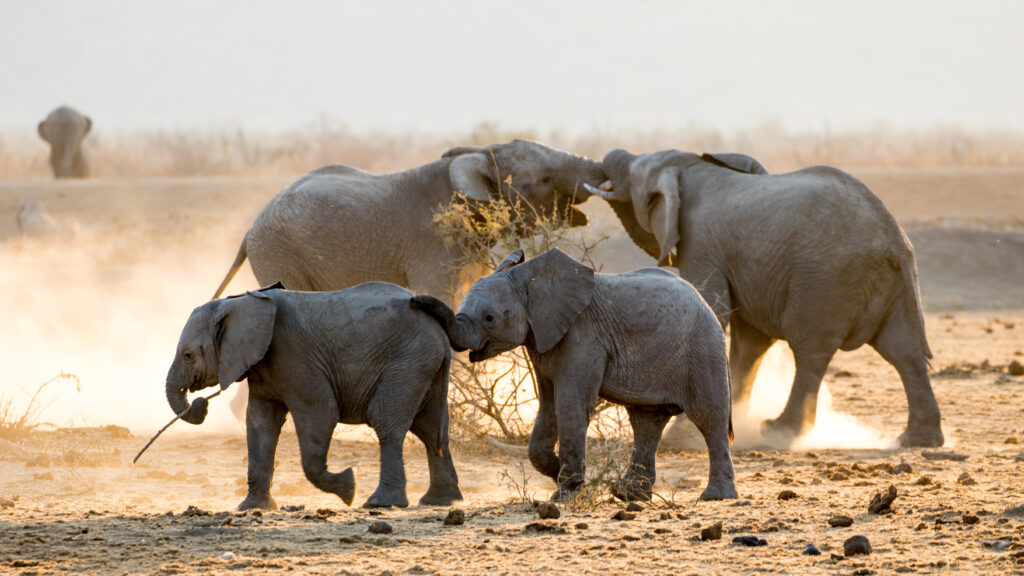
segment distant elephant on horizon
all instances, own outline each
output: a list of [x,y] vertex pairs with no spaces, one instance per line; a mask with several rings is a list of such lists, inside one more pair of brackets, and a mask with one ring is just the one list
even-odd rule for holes
[[931,353],[925,333],[914,252],[909,239],[879,199],[866,186],[845,172],[826,166],[816,166],[785,174],[771,175],[755,160],[742,154],[700,155],[672,150],[636,155],[620,149],[607,153],[602,164],[610,180],[588,190],[607,200],[636,244],[664,264],[678,266],[680,276],[694,284],[730,333],[730,367],[735,403],[747,402],[763,355],[776,340],[786,340],[795,355],[796,373],[788,402],[778,418],[762,423],[764,433],[788,442],[814,427],[820,383],[830,361],[838,349],[849,351],[868,343],[899,372],[908,401],[908,425],[898,440],[902,446],[942,446],[941,414],[927,374]]
[[342,165],[329,165],[310,172],[273,198],[255,219],[242,242],[233,264],[213,296],[222,294],[247,257],[260,285],[281,281],[287,289],[315,291],[338,290],[369,281],[386,281],[450,300],[457,278],[458,247],[448,247],[437,231],[433,215],[451,204],[454,191],[461,191],[470,202],[489,202],[500,197],[510,202],[523,201],[525,208],[526,225],[535,218],[535,212],[556,218],[573,227],[587,224],[586,216],[573,206],[590,197],[583,184],[597,185],[605,179],[600,163],[530,141],[515,140],[482,148],[470,146],[451,148],[440,160],[408,170],[378,175]]
[[49,160],[55,178],[86,178],[89,174],[89,166],[82,148],[83,142],[93,126],[91,118],[68,106],[61,106],[50,113],[37,127],[39,136],[51,146]]

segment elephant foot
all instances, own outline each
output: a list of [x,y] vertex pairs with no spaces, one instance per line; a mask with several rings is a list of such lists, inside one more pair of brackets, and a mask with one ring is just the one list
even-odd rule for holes
[[349,467],[337,475],[338,488],[335,494],[340,497],[347,506],[351,506],[354,496],[356,484],[353,469]]
[[406,508],[409,504],[404,490],[388,489],[380,486],[362,506],[367,509],[378,508],[394,507],[401,508]]
[[580,488],[572,489],[560,487],[554,492],[553,492],[549,500],[552,502],[563,503],[569,502],[574,499]]
[[458,487],[452,489],[438,489],[440,490],[428,489],[427,493],[423,495],[419,501],[419,506],[449,506],[458,501],[462,501],[463,497]]
[[243,511],[252,509],[277,510],[278,506],[276,502],[269,494],[259,495],[249,494],[237,508],[238,511]]
[[763,421],[761,427],[761,433],[764,440],[769,445],[783,449],[788,449],[798,437],[804,433],[803,426],[799,423],[792,423],[780,418]]
[[705,501],[732,499],[738,498],[738,494],[734,482],[721,480],[716,482],[710,482],[699,498],[700,500]]
[[941,447],[944,443],[944,437],[940,425],[936,424],[934,425],[928,425],[908,426],[906,430],[900,435],[897,441],[900,447]]
[[617,483],[612,486],[610,490],[613,496],[623,501],[651,501],[652,497],[652,485],[651,480],[637,476],[626,476]]

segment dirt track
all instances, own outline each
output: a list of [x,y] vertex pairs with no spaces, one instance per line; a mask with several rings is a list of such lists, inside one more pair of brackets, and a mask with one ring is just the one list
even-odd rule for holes
[[[1006,374],[1010,361],[1024,362],[1024,268],[1021,244],[1024,171],[971,171],[944,173],[859,173],[910,230],[919,258],[929,337],[934,354],[933,378],[950,450],[968,456],[964,461],[926,460],[921,450],[827,448],[827,435],[814,447],[785,452],[753,446],[738,437],[735,459],[742,502],[695,502],[707,472],[704,452],[661,453],[656,501],[627,522],[609,519],[621,507],[599,496],[532,530],[536,515],[524,504],[506,504],[527,475],[527,492],[543,500],[554,487],[523,460],[474,445],[454,446],[468,516],[464,526],[443,526],[443,509],[386,510],[377,517],[316,491],[302,477],[293,433],[281,440],[274,494],[281,505],[304,505],[303,511],[238,514],[229,512],[243,498],[245,437],[198,428],[180,428],[158,442],[134,470],[128,463],[150,434],[170,415],[158,386],[172,350],[162,342],[175,339],[187,312],[214,289],[252,215],[289,179],[96,180],[78,183],[0,182],[0,214],[11,214],[20,198],[41,200],[62,223],[77,218],[80,232],[67,243],[47,246],[15,239],[12,218],[0,218],[0,250],[11,271],[2,287],[13,299],[2,312],[15,320],[47,316],[55,301],[31,296],[51,288],[57,295],[85,293],[89,299],[62,309],[52,332],[21,332],[5,337],[3,365],[36,362],[38,342],[76,343],[73,334],[88,330],[80,345],[105,344],[102,321],[77,317],[85,308],[114,309],[100,297],[109,293],[124,307],[140,292],[153,291],[160,299],[129,307],[129,316],[153,316],[138,333],[130,322],[114,326],[139,341],[161,340],[152,359],[129,346],[110,358],[149,371],[109,383],[116,388],[153,386],[128,398],[128,408],[92,416],[93,423],[126,422],[133,407],[154,415],[128,439],[121,430],[51,433],[0,443],[0,573],[134,573],[263,572],[419,574],[555,572],[594,573],[940,573],[1024,573],[1024,516],[1020,477],[1024,471],[1024,377]],[[895,438],[906,419],[905,399],[895,372],[869,349],[837,355],[826,379],[834,409],[884,439]],[[377,476],[375,443],[337,439],[331,453],[330,467],[356,466],[359,503],[368,496]],[[596,228],[613,234],[603,249],[607,272],[648,264],[595,206]],[[422,446],[410,440],[406,447],[410,500],[415,501],[427,485]],[[899,491],[891,514],[867,514],[870,496],[893,485]],[[869,537],[874,554],[840,560],[844,540],[855,533]],[[725,533],[720,541],[700,542],[700,530],[722,520]],[[113,394],[88,378],[83,384],[82,407],[91,406],[89,394]],[[369,522],[383,519],[395,527],[392,535],[367,534]],[[739,535],[758,535],[768,546],[750,548],[731,543]],[[831,528],[826,521],[839,513],[853,518],[852,528]],[[849,420],[831,420],[838,438],[850,437]],[[76,266],[99,267],[100,274],[71,274]],[[801,555],[808,542],[821,549],[822,556]],[[45,285],[58,268],[61,287]],[[895,475],[893,468],[905,461],[912,470]],[[68,370],[89,358],[67,357]],[[183,514],[190,505],[213,514]],[[2,381],[0,391],[13,394],[17,387]],[[783,490],[792,490],[797,498],[778,500]]]

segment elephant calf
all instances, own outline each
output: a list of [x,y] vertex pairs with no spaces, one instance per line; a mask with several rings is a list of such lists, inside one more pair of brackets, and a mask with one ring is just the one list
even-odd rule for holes
[[380,440],[380,483],[364,507],[408,506],[402,442],[410,429],[426,446],[430,480],[428,491],[420,500],[420,505],[447,505],[462,498],[449,449],[447,392],[451,351],[445,332],[432,317],[409,307],[412,294],[397,285],[375,282],[340,291],[315,293],[282,290],[278,285],[238,296],[210,302],[194,310],[184,328],[165,384],[169,406],[191,424],[200,424],[207,414],[207,401],[200,397],[189,406],[186,394],[219,384],[222,389],[247,377],[250,393],[246,417],[248,453],[248,494],[238,509],[277,508],[270,494],[279,435],[287,413],[291,411],[299,442],[304,474],[318,489],[336,494],[348,505],[353,501],[355,482],[351,467],[340,473],[329,473],[326,462],[333,431],[337,423],[371,425]]
[[416,296],[412,303],[438,317],[456,350],[470,349],[470,361],[481,361],[524,344],[534,365],[539,398],[539,410],[529,443],[529,456],[533,466],[559,484],[553,498],[565,499],[583,484],[586,433],[591,413],[600,398],[625,406],[634,432],[634,445],[627,472],[612,492],[622,500],[650,500],[655,476],[655,454],[663,429],[671,416],[686,412],[705,438],[710,458],[709,482],[700,499],[709,500],[737,497],[729,445],[732,438],[730,390],[724,335],[713,312],[691,285],[666,271],[643,269],[620,275],[600,275],[555,248],[525,263],[520,249],[508,256],[492,275],[476,280],[463,301],[457,317],[443,302],[428,296]]

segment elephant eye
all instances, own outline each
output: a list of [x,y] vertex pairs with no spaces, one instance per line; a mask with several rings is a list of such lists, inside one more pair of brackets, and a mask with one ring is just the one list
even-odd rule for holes
[[494,316],[491,314],[486,314],[484,320],[486,321],[484,322],[490,323],[494,321]]
[[541,179],[541,183],[544,184],[551,184],[553,181],[553,177],[549,176],[546,176]]
[[186,351],[182,353],[182,356],[183,360],[191,362],[193,358],[193,355],[191,351]]

